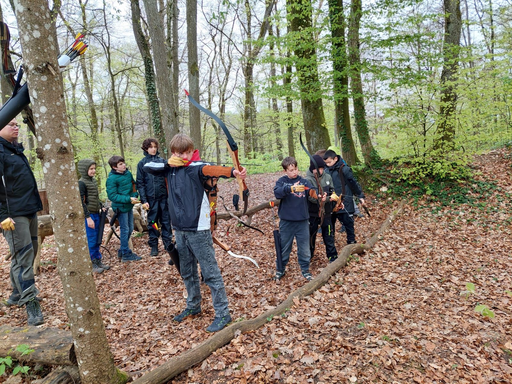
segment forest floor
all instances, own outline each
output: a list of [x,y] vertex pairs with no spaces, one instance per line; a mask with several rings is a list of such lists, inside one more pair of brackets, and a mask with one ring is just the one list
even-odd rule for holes
[[[333,276],[329,282],[312,295],[299,301],[282,316],[269,319],[267,324],[256,331],[240,335],[200,364],[174,378],[172,383],[512,383],[512,157],[509,150],[497,150],[473,159],[477,180],[494,183],[490,194],[467,196],[476,199],[466,204],[441,207],[435,199],[422,200],[419,207],[408,199],[404,209],[374,248],[362,255],[354,255],[346,266]],[[94,276],[107,335],[116,365],[136,378],[211,337],[205,330],[214,317],[209,289],[202,283],[202,314],[178,324],[171,319],[185,307],[184,287],[176,270],[167,264],[168,257],[161,248],[160,257],[150,257],[146,234],[133,238],[135,252],[144,258],[139,262],[120,263],[115,256],[118,240],[114,238],[103,255],[112,270]],[[217,259],[223,275],[234,321],[254,318],[282,302],[292,292],[305,284],[293,252],[286,276],[279,283],[271,280],[276,268],[272,231],[274,227],[272,210],[266,209],[253,216],[252,224],[263,230],[265,235],[237,225],[234,220],[221,221],[216,234],[236,252],[258,260],[259,270],[248,261],[231,257],[216,246]],[[53,236],[43,243],[41,274],[36,278],[45,317],[45,327],[68,328]],[[356,236],[360,243],[370,238],[400,202],[368,195],[371,216],[356,219]],[[280,174],[251,175],[247,181],[251,191],[250,204],[255,205],[273,199],[272,189]],[[22,326],[26,324],[26,309],[0,307],[0,325]],[[315,276],[328,264],[319,234],[310,272]],[[9,297],[9,262],[2,257],[0,263],[0,301]],[[232,196],[236,183],[223,182],[219,195]],[[336,233],[336,243],[339,250],[345,245],[345,234]],[[0,237],[0,255],[7,254],[6,240]]]

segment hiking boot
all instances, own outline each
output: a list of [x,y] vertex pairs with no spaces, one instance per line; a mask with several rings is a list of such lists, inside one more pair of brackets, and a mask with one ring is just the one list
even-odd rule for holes
[[99,266],[104,270],[109,270],[111,267],[108,265],[102,263],[102,259],[97,259],[98,261],[98,266]]
[[28,325],[33,326],[35,326],[43,324],[44,322],[43,316],[39,302],[39,301],[34,298],[29,301],[26,304],[27,317],[27,321]]
[[307,280],[310,281],[314,278],[313,277],[311,273],[309,272],[302,272],[303,277]]
[[152,257],[158,256],[158,244],[154,245],[151,246],[151,251],[150,256],[154,256]]
[[131,253],[125,254],[122,255],[122,257],[121,261],[124,262],[137,261],[143,259],[134,253],[132,251]]
[[181,322],[187,317],[196,315],[200,313],[201,313],[201,308],[200,307],[193,309],[189,309],[187,308],[182,312],[174,317],[173,321]]
[[92,267],[93,273],[103,273],[104,269],[103,268],[99,266],[98,261],[100,260],[96,259],[93,259],[92,262]]
[[17,290],[13,290],[13,291],[9,297],[6,301],[6,306],[11,306],[18,305],[19,299],[20,301],[21,296]]
[[226,325],[232,321],[232,317],[228,314],[225,316],[219,317],[215,317],[214,320],[211,325],[206,328],[207,333],[208,332],[216,332],[222,330]]
[[276,271],[276,273],[274,277],[272,278],[277,281],[281,280],[284,276],[285,275],[285,271]]

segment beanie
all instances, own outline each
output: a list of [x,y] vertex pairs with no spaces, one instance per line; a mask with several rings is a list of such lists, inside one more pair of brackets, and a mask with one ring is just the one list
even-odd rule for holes
[[[314,155],[313,158],[315,161],[319,169],[320,168],[325,168],[326,166],[325,162],[324,161],[321,156],[317,155]],[[313,171],[314,168],[315,170],[315,164],[314,166],[313,161],[310,160],[310,165],[309,169],[312,173]]]

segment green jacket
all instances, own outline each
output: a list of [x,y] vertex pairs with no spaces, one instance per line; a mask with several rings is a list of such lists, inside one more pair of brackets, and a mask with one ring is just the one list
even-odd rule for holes
[[131,204],[131,197],[139,197],[136,189],[136,185],[131,173],[128,169],[123,173],[119,173],[112,169],[106,181],[106,186],[108,198],[112,201],[112,208],[114,211],[118,210],[122,213],[130,212],[133,208],[133,204]]

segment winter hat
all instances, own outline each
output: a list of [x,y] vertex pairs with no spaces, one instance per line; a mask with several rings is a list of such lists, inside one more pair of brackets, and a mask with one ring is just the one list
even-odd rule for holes
[[[326,166],[325,162],[324,161],[321,156],[317,155],[314,155],[313,158],[315,161],[319,169],[320,168],[325,168]],[[313,161],[310,160],[310,165],[309,169],[312,173],[313,169],[315,169],[315,164],[314,166]]]

